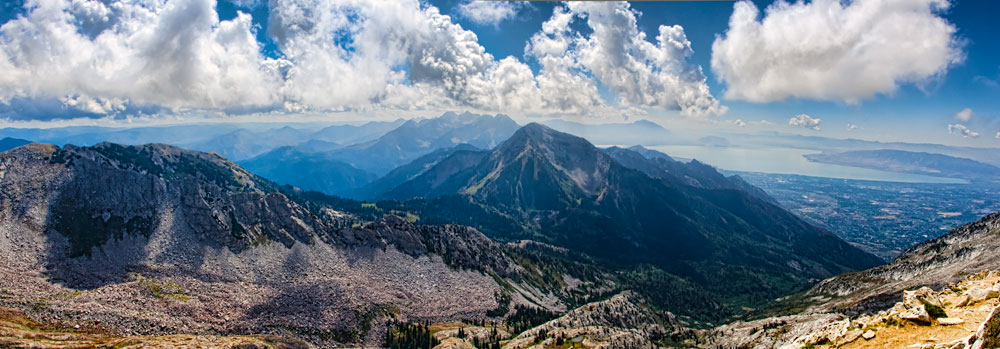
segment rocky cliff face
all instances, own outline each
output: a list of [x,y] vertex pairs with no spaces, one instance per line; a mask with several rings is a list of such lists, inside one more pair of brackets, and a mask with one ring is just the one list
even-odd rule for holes
[[514,277],[520,270],[497,245],[474,229],[457,226],[413,225],[395,216],[365,224],[352,216],[327,207],[304,206],[279,191],[277,187],[218,156],[163,145],[123,146],[106,143],[90,147],[32,144],[0,153],[0,251],[0,305],[23,309],[41,320],[112,328],[124,334],[193,333],[268,333],[300,336],[319,343],[378,343],[382,318],[390,316],[434,321],[458,318],[478,318],[500,306],[494,297],[502,288],[485,272]]

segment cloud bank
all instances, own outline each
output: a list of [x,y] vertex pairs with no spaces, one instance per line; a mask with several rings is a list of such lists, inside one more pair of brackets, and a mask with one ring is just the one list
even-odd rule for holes
[[954,135],[959,135],[965,138],[977,138],[981,135],[977,132],[973,131],[969,129],[965,126],[961,124],[948,124],[948,130],[949,134]]
[[756,102],[769,102],[795,98],[836,101],[854,104],[879,94],[891,94],[903,83],[921,83],[944,74],[947,69],[963,59],[955,27],[939,15],[950,6],[948,0],[857,0],[848,2],[837,0],[820,0],[790,3],[780,0],[765,9],[763,16],[753,3],[746,1],[736,3],[726,32],[713,43],[711,66],[720,81],[727,85],[725,97]]
[[459,14],[475,23],[483,25],[496,25],[502,21],[514,18],[518,11],[527,3],[520,1],[504,1],[500,0],[496,1],[468,0],[459,4],[457,9]]
[[[660,25],[652,40],[636,24],[639,14],[626,3],[573,3],[559,7],[525,48],[525,57],[494,58],[479,42],[475,33],[465,29],[434,7],[415,0],[381,1],[351,0],[288,0],[268,2],[268,28],[256,27],[250,14],[240,12],[234,19],[220,21],[213,0],[147,0],[139,2],[110,2],[75,0],[28,0],[25,14],[0,26],[0,102],[0,106],[51,100],[65,117],[127,115],[136,110],[178,112],[200,110],[234,113],[265,111],[420,110],[462,108],[511,113],[614,115],[642,113],[641,108],[675,110],[692,117],[710,117],[727,111],[710,93],[700,66],[687,62],[692,50],[682,27]],[[499,10],[475,12],[485,22],[507,18],[506,3],[490,3]],[[264,55],[257,36],[261,30],[277,44],[279,55]],[[597,92],[600,85],[613,92],[619,100],[607,101]],[[521,59],[538,60],[540,69],[536,72]]]
[[971,108],[965,108],[953,115],[954,119],[963,122],[968,122],[970,121],[973,114],[973,112]]
[[821,119],[812,117],[806,114],[799,114],[789,119],[788,125],[792,126],[801,127],[812,130],[819,131],[820,127]]

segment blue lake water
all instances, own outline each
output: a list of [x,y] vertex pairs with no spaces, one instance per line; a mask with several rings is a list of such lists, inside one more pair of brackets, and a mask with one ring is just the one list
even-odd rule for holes
[[790,148],[762,148],[716,147],[668,145],[666,146],[652,146],[648,147],[678,158],[694,159],[724,170],[781,174],[789,174],[831,178],[912,183],[968,183],[962,179],[936,177],[924,175],[902,173],[812,162],[806,159],[803,155],[817,153],[819,151]]

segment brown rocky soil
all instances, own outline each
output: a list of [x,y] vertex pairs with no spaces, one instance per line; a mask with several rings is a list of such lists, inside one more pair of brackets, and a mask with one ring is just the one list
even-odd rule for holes
[[277,336],[260,335],[238,336],[207,336],[185,335],[143,336],[117,336],[104,329],[96,328],[74,328],[38,322],[31,319],[22,312],[8,308],[0,308],[0,347],[5,348],[163,348],[239,348],[243,349],[258,348],[310,348],[309,344],[300,340]]

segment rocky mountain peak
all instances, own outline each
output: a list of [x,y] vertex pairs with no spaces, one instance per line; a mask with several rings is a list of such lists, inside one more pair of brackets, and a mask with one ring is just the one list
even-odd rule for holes
[[234,163],[216,154],[193,151],[165,144],[123,145],[107,142],[103,142],[90,147],[80,147],[69,145],[54,152],[52,156],[52,162],[72,164],[74,157],[107,163],[119,169],[129,170],[169,179],[179,179],[189,176],[201,178],[230,190],[272,192],[276,190],[275,185],[243,169]]

